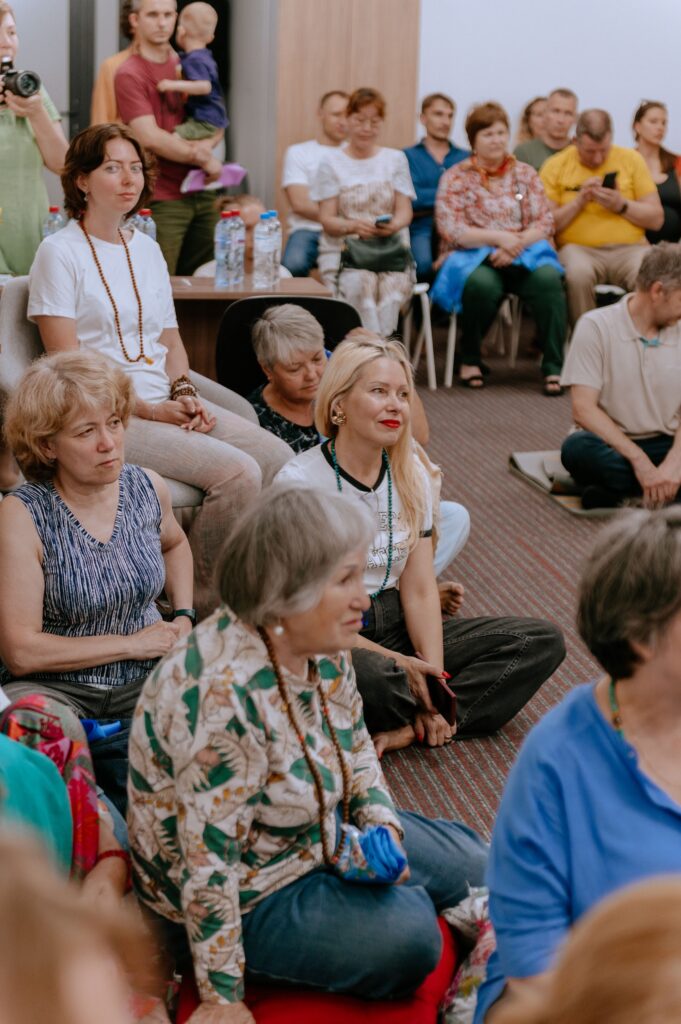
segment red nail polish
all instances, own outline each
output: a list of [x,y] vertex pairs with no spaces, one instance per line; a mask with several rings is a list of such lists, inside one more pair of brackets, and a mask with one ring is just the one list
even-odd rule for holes
[[442,676],[446,679],[450,679],[453,677],[449,673],[443,670],[442,672]]

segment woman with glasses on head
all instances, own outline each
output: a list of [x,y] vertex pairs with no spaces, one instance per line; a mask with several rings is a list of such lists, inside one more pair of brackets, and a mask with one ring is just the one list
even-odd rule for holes
[[681,237],[681,189],[678,175],[679,157],[662,146],[667,131],[668,115],[666,105],[658,101],[644,100],[639,106],[634,115],[632,127],[637,149],[645,161],[656,185],[664,213],[663,227],[656,231],[646,230],[646,238],[653,244],[662,241],[677,243]]
[[518,161],[509,151],[509,118],[500,104],[490,102],[471,109],[465,124],[473,155],[443,173],[436,198],[435,215],[441,246],[442,265],[432,292],[434,301],[448,311],[460,312],[462,329],[460,383],[469,388],[483,388],[481,345],[507,292],[515,293],[527,306],[536,323],[543,351],[542,368],[545,395],[561,395],[560,377],[567,326],[567,306],[561,277],[564,273],[551,241],[554,229],[553,215],[537,172],[529,165]]
[[[385,338],[396,330],[400,308],[409,299],[415,279],[407,229],[412,219],[411,200],[416,197],[406,156],[402,151],[380,146],[378,141],[386,112],[386,104],[382,95],[374,89],[360,88],[351,95],[348,104],[348,140],[345,146],[330,150],[321,161],[310,197],[319,202],[323,232],[320,244],[318,266],[324,282],[355,307],[361,315],[363,326]],[[357,239],[365,245],[353,245]]]

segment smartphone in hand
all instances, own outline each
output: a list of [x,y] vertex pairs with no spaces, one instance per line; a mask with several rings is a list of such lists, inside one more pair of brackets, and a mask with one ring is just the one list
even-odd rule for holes
[[374,223],[376,227],[384,226],[390,223],[392,219],[392,215],[385,214],[380,216],[376,218]]
[[609,172],[604,175],[602,183],[602,187],[612,190],[616,189],[616,181],[618,174],[617,170],[616,172]]

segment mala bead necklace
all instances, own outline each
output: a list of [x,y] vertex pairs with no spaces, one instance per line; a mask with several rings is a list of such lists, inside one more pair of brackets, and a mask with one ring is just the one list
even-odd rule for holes
[[[282,676],[278,660],[269,636],[264,628],[258,626],[257,630],[266,648],[275,676],[279,692],[290,723],[295,732],[314,783],[319,809],[319,824],[323,858],[326,865],[332,867],[336,865],[345,845],[347,835],[344,830],[334,852],[330,853],[324,826],[325,810],[323,781],[318,767],[310,753],[305,735],[298,722]],[[327,726],[340,765],[343,784],[342,807],[342,821],[346,826],[350,820],[351,781],[349,768],[345,760],[336,731],[331,722],[325,694],[320,683],[317,689],[320,699],[322,714]]]
[[138,324],[140,351],[138,357],[132,358],[127,351],[122,334],[118,309],[104,274],[93,243],[82,219],[78,221],[89,245],[96,268],[113,310],[115,327],[120,346],[126,361],[133,364],[142,361],[150,365],[154,361],[144,354],[143,316],[143,308],[136,281],[128,246],[122,231],[118,227],[118,234],[124,249],[134,293],[137,301],[138,311]]
[[[394,534],[393,511],[393,489],[390,462],[387,452],[383,448],[382,455],[382,462],[387,474],[388,486],[388,550],[386,570],[383,581],[378,590],[369,595],[372,600],[383,592],[390,577],[393,559],[393,540]],[[335,437],[330,444],[330,451],[336,479],[337,490],[342,493],[342,485],[339,466],[336,454]]]

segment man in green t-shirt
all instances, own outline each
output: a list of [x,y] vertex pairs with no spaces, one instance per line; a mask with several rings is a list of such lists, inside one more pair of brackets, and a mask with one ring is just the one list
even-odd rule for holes
[[564,149],[570,142],[571,131],[576,121],[578,101],[575,93],[568,89],[560,88],[552,91],[548,96],[544,117],[544,127],[539,137],[520,144],[514,149],[514,154],[518,160],[531,165],[538,171],[547,159]]

